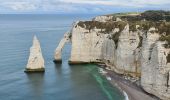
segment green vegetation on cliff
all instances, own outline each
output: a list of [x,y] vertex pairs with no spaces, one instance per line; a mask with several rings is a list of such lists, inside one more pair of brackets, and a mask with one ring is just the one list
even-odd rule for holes
[[113,29],[117,28],[121,29],[119,30],[122,31],[127,23],[122,21],[115,22],[113,21],[109,22],[105,22],[91,21],[81,21],[78,23],[78,27],[79,26],[88,30],[89,30],[90,33],[91,29],[98,28],[96,29],[101,29],[101,32],[106,33],[108,33],[112,31]]
[[[78,24],[79,27],[85,28],[90,31],[95,28],[100,29],[101,29],[100,33],[108,34],[116,28],[119,28],[119,32],[116,33],[112,38],[116,44],[117,44],[120,34],[120,33],[128,23],[129,25],[129,30],[134,32],[139,30],[145,32],[146,32],[152,27],[154,27],[158,30],[150,32],[153,33],[158,33],[161,35],[160,40],[161,41],[167,41],[167,43],[168,43],[166,47],[170,48],[170,11],[165,11],[159,10],[157,11],[151,10],[140,13],[119,13],[111,15],[106,15],[109,16],[113,16],[112,20],[107,22],[89,21],[80,21]],[[116,21],[116,18],[120,17],[123,21]],[[140,41],[139,45],[140,47],[142,43]],[[140,40],[142,40],[141,37]]]
[[112,39],[115,43],[116,48],[115,46],[116,50],[118,46],[119,35],[120,37],[120,32],[115,33],[112,37]]
[[139,40],[140,40],[137,48],[143,47],[142,46],[143,37],[141,36],[140,35]]
[[170,54],[168,54],[167,58],[167,62],[170,63]]
[[167,41],[167,44],[165,44],[165,48],[170,48],[170,34],[166,36],[164,35],[160,35],[162,36],[158,39],[161,41]]
[[[121,18],[121,19],[126,21],[128,22],[130,27],[130,31],[137,31],[138,29],[143,31],[147,31],[146,32],[150,29],[148,28],[154,27],[158,30],[154,32],[161,34],[160,41],[167,41],[168,44],[166,46],[168,49],[170,46],[170,11],[156,10],[158,11],[152,10],[148,10],[150,11],[144,11],[146,12],[136,14],[134,13],[127,13],[123,14],[117,13],[119,14],[113,14],[112,17],[113,15],[113,20],[117,19],[115,18],[117,17]],[[140,26],[136,28],[136,25],[138,25]]]
[[151,10],[147,11],[141,14],[141,17],[146,19],[147,20],[156,21],[163,20],[170,21],[170,12],[168,11],[159,10],[155,11],[154,10]]
[[119,17],[124,20],[131,21],[139,21],[143,20],[152,21],[158,21],[163,20],[170,21],[170,11],[156,10],[150,10],[146,11],[142,13],[119,13],[111,15],[113,16],[113,20],[115,17]]
[[111,38],[115,43],[117,49],[118,40],[119,40],[120,33],[124,28],[127,24],[127,22],[121,21],[116,21],[118,22],[113,21],[109,22],[104,22],[92,21],[88,21],[82,22],[81,20],[78,24],[78,26],[82,27],[83,28],[87,28],[85,29],[89,30],[90,33],[91,29],[98,28],[96,29],[101,29],[101,32],[106,34],[110,34],[108,33],[112,31],[116,28],[119,28],[119,32],[116,32]]

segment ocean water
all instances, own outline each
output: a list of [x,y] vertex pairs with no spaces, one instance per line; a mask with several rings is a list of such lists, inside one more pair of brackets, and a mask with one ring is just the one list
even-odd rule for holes
[[[53,59],[54,51],[63,35],[66,32],[71,28],[72,23],[78,20],[87,20],[92,18],[97,15],[0,15],[0,100],[124,100],[123,95],[119,92],[117,88],[113,87],[105,78],[98,73],[98,70],[96,65],[89,64],[85,65],[68,65],[68,60],[70,56],[70,44],[67,44],[63,51],[63,64],[54,64]],[[45,61],[46,72],[43,74],[37,73],[31,74],[27,74],[23,72],[26,66],[29,55],[29,49],[32,44],[32,40],[34,35],[36,35],[40,41],[43,54]]]

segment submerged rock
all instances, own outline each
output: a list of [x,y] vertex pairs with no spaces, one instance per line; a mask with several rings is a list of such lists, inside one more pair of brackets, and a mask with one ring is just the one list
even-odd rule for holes
[[30,54],[27,65],[25,71],[26,72],[44,72],[45,71],[44,60],[43,56],[42,55],[40,44],[36,36],[34,36],[32,48],[31,46],[30,50]]

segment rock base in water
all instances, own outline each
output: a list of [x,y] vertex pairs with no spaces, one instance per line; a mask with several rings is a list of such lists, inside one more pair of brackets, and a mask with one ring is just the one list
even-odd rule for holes
[[41,73],[45,72],[45,68],[35,69],[28,69],[26,68],[24,72],[28,73],[39,72],[43,72]]
[[62,63],[62,60],[53,60],[54,63]]
[[41,50],[40,43],[36,36],[34,36],[32,48],[31,46],[30,50],[30,54],[26,68],[25,72],[44,72],[45,70],[44,60]]
[[70,61],[68,62],[70,65],[79,64],[89,64],[91,62],[87,62],[77,61]]
[[68,62],[70,65],[79,64],[99,64],[103,62],[96,62],[98,61],[94,62],[90,62],[78,61],[70,61]]

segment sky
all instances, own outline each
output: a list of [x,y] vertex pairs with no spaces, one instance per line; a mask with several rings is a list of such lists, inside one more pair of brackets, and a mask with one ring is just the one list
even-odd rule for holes
[[13,13],[47,13],[51,14],[70,13],[82,13],[87,14],[87,13],[91,14],[96,13],[100,13],[104,14],[106,13],[125,12],[134,12],[139,11],[139,12],[147,10],[170,10],[170,0],[0,0],[0,14],[8,13],[6,14]]

